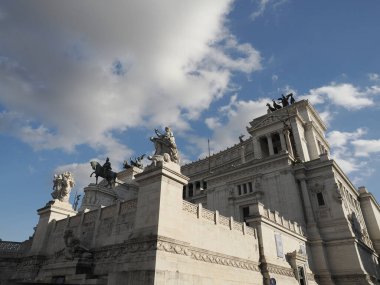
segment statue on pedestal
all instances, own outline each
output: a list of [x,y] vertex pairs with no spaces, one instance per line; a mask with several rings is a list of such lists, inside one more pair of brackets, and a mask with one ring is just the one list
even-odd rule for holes
[[90,177],[92,177],[93,174],[95,174],[96,180],[96,185],[98,182],[98,178],[99,176],[107,180],[108,184],[107,186],[111,186],[112,188],[112,183],[115,183],[117,175],[117,173],[112,171],[111,163],[110,162],[108,156],[105,163],[101,166],[97,161],[92,161],[90,162],[91,166],[94,171],[95,172],[91,173]]
[[178,164],[179,162],[179,153],[176,145],[175,140],[173,133],[169,127],[165,127],[165,133],[162,133],[155,129],[156,137],[151,137],[150,140],[154,143],[155,147],[155,153],[153,156],[149,156],[148,159],[152,160],[154,162],[160,161],[164,161],[166,162],[170,161],[174,162]]
[[75,184],[74,179],[71,173],[67,171],[61,174],[56,174],[54,175],[53,184],[53,191],[51,194],[53,198],[58,200],[62,202],[68,202],[70,193],[72,188]]

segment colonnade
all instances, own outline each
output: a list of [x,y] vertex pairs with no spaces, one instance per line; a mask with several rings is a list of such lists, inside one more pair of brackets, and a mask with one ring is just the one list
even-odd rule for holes
[[199,193],[201,191],[207,189],[207,182],[203,180],[201,181],[196,181],[190,182],[186,185],[183,186],[183,196],[184,200],[186,198],[192,197]]
[[290,135],[290,131],[288,127],[284,129],[280,130],[263,135],[264,136],[253,137],[253,141],[255,153],[255,158],[258,159],[276,154],[282,151],[287,151],[292,156],[294,156],[293,148],[291,142]]

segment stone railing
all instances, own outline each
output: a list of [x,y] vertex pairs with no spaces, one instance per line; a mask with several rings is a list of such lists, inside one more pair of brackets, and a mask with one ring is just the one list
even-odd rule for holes
[[274,223],[291,231],[300,235],[304,235],[304,232],[302,228],[297,222],[288,220],[280,216],[279,212],[275,211],[271,211],[270,209],[265,208],[263,204],[262,204],[258,202],[251,206],[253,210],[253,214],[254,216],[259,215],[269,220]]
[[68,229],[73,230],[75,235],[80,238],[89,246],[98,238],[102,236],[111,236],[112,234],[119,235],[129,232],[133,229],[134,217],[137,207],[137,199],[123,202],[118,202],[113,205],[93,210],[86,210],[77,214],[77,215],[64,219],[56,221],[50,238],[51,242],[58,239],[62,241],[63,233]]
[[21,242],[1,241],[0,242],[0,257],[16,257],[23,253],[25,250],[25,243]]
[[227,217],[220,215],[218,211],[211,211],[202,207],[202,204],[194,204],[187,201],[183,200],[183,206],[182,208],[184,212],[197,218],[214,224],[215,225],[219,225],[222,227],[228,228],[229,230],[233,230],[238,231],[245,235],[245,234],[250,235],[256,237],[255,229],[249,227],[244,223],[237,222],[233,220],[233,217]]

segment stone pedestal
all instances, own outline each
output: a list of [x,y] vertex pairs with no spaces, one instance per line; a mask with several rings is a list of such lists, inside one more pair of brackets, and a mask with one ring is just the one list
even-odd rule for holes
[[50,228],[49,226],[53,220],[57,221],[78,214],[73,209],[72,205],[70,203],[62,202],[58,200],[54,200],[47,203],[46,206],[42,208],[37,211],[40,217],[34,237],[30,253],[33,255],[40,255],[44,254],[45,245],[49,234]]
[[158,235],[172,238],[181,239],[179,235],[180,231],[177,226],[182,224],[180,213],[182,213],[182,195],[183,185],[187,184],[188,178],[180,173],[180,165],[171,162],[167,163],[158,162],[156,166],[148,166],[143,173],[137,174],[135,178],[139,185],[139,189],[137,207],[135,226],[135,232],[137,236],[154,235]]

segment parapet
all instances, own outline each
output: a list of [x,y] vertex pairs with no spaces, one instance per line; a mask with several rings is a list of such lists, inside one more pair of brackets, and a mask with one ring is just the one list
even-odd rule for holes
[[302,228],[297,222],[288,220],[281,216],[280,215],[278,211],[273,211],[267,208],[265,208],[263,204],[259,202],[256,202],[250,206],[250,217],[256,218],[257,217],[263,218],[264,221],[269,221],[274,224],[281,227],[286,229],[298,235],[304,236],[305,234]]
[[227,229],[236,231],[240,232],[244,235],[250,235],[256,238],[256,234],[255,229],[247,226],[244,222],[242,223],[234,221],[232,217],[227,217],[220,215],[218,211],[211,211],[202,207],[202,204],[195,204],[188,202],[184,200],[182,209],[189,214],[194,216],[201,220],[205,220],[215,224],[216,225],[227,228]]

